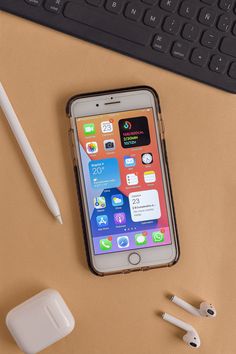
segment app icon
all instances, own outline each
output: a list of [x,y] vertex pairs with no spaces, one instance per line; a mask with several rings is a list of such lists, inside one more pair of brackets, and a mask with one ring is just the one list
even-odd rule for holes
[[99,242],[100,246],[100,249],[104,251],[109,250],[112,248],[112,237],[108,237],[108,238],[101,239]]
[[124,225],[126,222],[126,217],[125,213],[115,213],[114,216],[114,221],[115,225]]
[[160,230],[160,231],[153,232],[152,235],[152,239],[154,243],[156,243],[163,242],[164,240],[164,230]]
[[98,215],[96,218],[97,226],[100,227],[104,227],[108,225],[108,216],[106,215]]
[[123,123],[123,128],[126,130],[130,130],[132,127],[132,125],[130,121],[125,120]]
[[94,200],[94,207],[97,209],[101,209],[106,207],[106,202],[105,197],[99,196],[101,197],[95,197]]
[[139,234],[135,234],[135,243],[137,246],[142,245],[148,244],[147,243],[147,239],[146,234],[142,233],[137,233]]
[[125,248],[129,247],[129,240],[128,236],[121,236],[117,238],[117,244],[119,248]]
[[83,125],[84,135],[87,136],[94,135],[95,133],[95,127],[94,123],[87,123],[89,124],[85,124]]
[[145,183],[152,183],[156,181],[156,176],[154,171],[148,171],[144,172],[144,179]]
[[109,139],[111,140],[104,140],[104,150],[109,151],[115,150],[115,140],[113,139]]
[[122,206],[124,203],[123,199],[123,195],[121,194],[115,194],[117,195],[112,195],[111,199],[112,201],[112,206]]
[[98,152],[98,147],[97,142],[90,142],[86,143],[86,150],[88,154],[94,154]]
[[132,167],[136,166],[136,159],[134,157],[126,156],[124,158],[124,163],[125,167]]
[[102,133],[109,133],[113,132],[113,123],[109,121],[105,121],[101,122],[101,129]]
[[153,157],[152,153],[144,153],[141,155],[141,159],[143,164],[151,164],[153,161]]
[[137,174],[133,173],[129,174],[128,175],[127,173],[126,178],[127,185],[131,186],[132,185],[137,185],[139,183]]

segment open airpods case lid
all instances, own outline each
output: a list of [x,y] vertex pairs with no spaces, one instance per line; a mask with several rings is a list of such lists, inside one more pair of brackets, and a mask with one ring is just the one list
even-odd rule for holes
[[27,300],[14,308],[7,314],[6,323],[8,328],[16,342],[22,351],[27,354],[35,354],[69,334],[73,330],[75,323],[73,316],[59,292],[52,289],[47,289]]

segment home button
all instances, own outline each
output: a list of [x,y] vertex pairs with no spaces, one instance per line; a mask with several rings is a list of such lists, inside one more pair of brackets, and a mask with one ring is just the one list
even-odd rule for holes
[[136,265],[140,263],[141,259],[140,255],[138,253],[132,252],[134,253],[129,254],[128,259],[129,263],[133,265]]

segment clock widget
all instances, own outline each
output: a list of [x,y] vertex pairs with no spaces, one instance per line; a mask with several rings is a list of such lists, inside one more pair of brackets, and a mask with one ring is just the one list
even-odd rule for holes
[[153,161],[153,157],[152,153],[143,153],[141,156],[142,163],[146,165],[148,165],[152,163]]

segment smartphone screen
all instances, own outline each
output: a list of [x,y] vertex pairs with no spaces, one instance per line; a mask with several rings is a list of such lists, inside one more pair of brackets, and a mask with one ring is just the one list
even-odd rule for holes
[[94,255],[161,246],[171,244],[171,240],[165,193],[162,174],[153,109],[148,108],[76,118],[76,123],[84,183],[86,192],[87,206],[89,215]]

